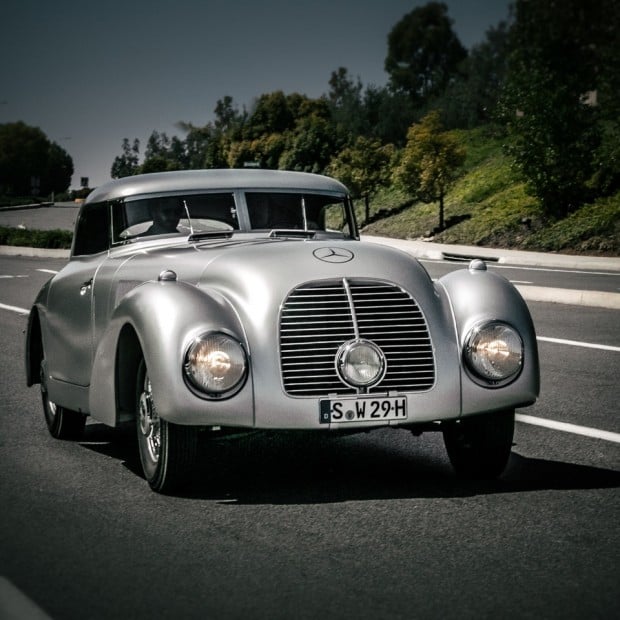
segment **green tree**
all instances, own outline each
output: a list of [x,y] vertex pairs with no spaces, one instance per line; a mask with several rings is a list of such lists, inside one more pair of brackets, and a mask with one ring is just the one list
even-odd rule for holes
[[351,139],[366,132],[368,127],[362,96],[363,87],[359,77],[355,80],[350,76],[346,68],[341,67],[336,71],[332,72],[329,82],[330,88],[327,97],[329,105],[331,121],[341,132]]
[[366,135],[379,140],[383,143],[404,146],[407,130],[417,115],[410,97],[406,93],[399,91],[393,91],[389,89],[371,86],[366,89],[363,98],[363,111],[366,121]]
[[460,62],[466,58],[467,52],[452,29],[452,21],[447,14],[447,5],[439,2],[431,2],[408,13],[393,27],[388,36],[388,54],[385,61],[385,69],[390,77],[390,83],[393,88],[408,93],[417,104],[423,104],[431,97],[441,94],[451,79],[456,73]]
[[253,140],[248,140],[232,141],[228,146],[226,151],[227,165],[232,168],[241,168],[255,165],[258,167],[268,169],[278,169],[278,163],[285,147],[285,137],[283,134],[274,133],[270,134],[265,134]]
[[370,214],[370,201],[380,187],[388,185],[391,174],[391,165],[394,155],[394,145],[382,145],[380,140],[359,136],[353,145],[345,148],[332,160],[328,168],[328,172],[348,186],[353,195],[364,199],[365,207],[365,222],[369,222]]
[[60,146],[50,141],[42,130],[20,122],[0,124],[0,193],[25,196],[67,191],[73,171],[73,160]]
[[497,26],[488,30],[484,41],[472,48],[468,56],[459,67],[459,74],[448,85],[443,94],[433,99],[431,105],[433,109],[441,109],[444,122],[448,128],[471,128],[491,122],[494,118],[506,72],[509,49],[509,29],[504,21]]
[[41,190],[42,194],[48,194],[52,192],[64,192],[69,188],[74,170],[73,160],[67,152],[54,142],[50,142],[46,162],[41,180]]
[[145,152],[144,160],[140,170],[143,173],[161,172],[186,169],[187,165],[187,159],[183,142],[176,136],[169,138],[166,133],[161,133],[154,130],[148,140]]
[[411,126],[407,135],[407,144],[403,150],[401,162],[395,172],[396,179],[406,190],[424,202],[439,202],[439,230],[445,229],[444,212],[444,201],[447,191],[454,181],[458,170],[464,162],[466,154],[465,149],[451,132],[444,130],[439,111],[432,111],[418,123]]
[[277,91],[261,95],[255,102],[247,122],[244,126],[244,139],[254,139],[266,134],[275,133],[282,133],[287,130],[293,128],[295,116],[290,104],[290,97],[285,96],[282,91]]
[[214,109],[215,119],[214,125],[216,129],[225,132],[231,132],[240,127],[243,121],[243,117],[238,111],[234,103],[233,98],[227,95],[222,99],[218,100]]
[[111,169],[111,178],[116,179],[134,175],[139,172],[139,148],[140,144],[138,139],[135,139],[131,145],[128,138],[124,138],[122,144],[122,154],[114,159]]
[[213,124],[209,123],[202,127],[196,127],[190,124],[180,123],[179,127],[188,133],[184,142],[184,146],[188,169],[220,168],[224,168],[228,167],[226,157],[224,132]]
[[[501,114],[511,137],[506,147],[526,179],[529,187],[547,213],[556,216],[564,216],[577,207],[588,197],[588,185],[594,171],[594,156],[601,141],[601,127],[599,120],[603,111],[595,104],[598,91],[604,92],[607,53],[615,41],[615,54],[619,53],[617,41],[618,0],[603,0],[585,3],[580,0],[566,0],[560,3],[555,0],[517,0],[507,78],[502,100]],[[613,97],[617,98],[617,79]]]
[[242,131],[246,118],[244,114],[239,114],[231,96],[227,96],[217,101],[214,111],[215,120],[202,127],[197,127],[190,123],[180,122],[176,125],[187,134],[183,143],[185,167],[189,169],[216,168],[225,168],[229,166],[227,156],[228,158],[231,142],[242,140]]

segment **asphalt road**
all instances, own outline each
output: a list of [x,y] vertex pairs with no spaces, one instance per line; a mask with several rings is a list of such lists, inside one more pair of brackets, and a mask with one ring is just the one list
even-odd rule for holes
[[[168,498],[150,492],[140,473],[132,429],[113,430],[89,423],[84,441],[73,443],[53,440],[46,431],[37,390],[24,388],[23,335],[27,319],[18,309],[28,307],[41,284],[63,261],[0,257],[0,574],[0,619],[9,608],[31,619],[34,605],[52,618],[374,618],[612,618],[619,612],[620,422],[618,418],[620,347],[617,310],[529,302],[539,334],[543,393],[536,405],[520,411],[523,420],[572,424],[559,429],[518,421],[510,464],[500,480],[486,483],[464,482],[453,476],[439,435],[390,430],[329,440],[297,435],[254,436],[236,443],[204,444],[193,482],[185,494]],[[447,266],[433,263],[426,265],[435,277]],[[584,429],[609,433],[598,438],[583,435]]]

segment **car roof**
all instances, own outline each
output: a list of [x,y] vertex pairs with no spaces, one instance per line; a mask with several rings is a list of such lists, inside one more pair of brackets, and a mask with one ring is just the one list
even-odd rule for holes
[[266,189],[300,191],[321,191],[347,194],[348,190],[344,185],[334,179],[322,175],[300,172],[274,170],[240,169],[211,169],[207,170],[196,170],[165,172],[131,176],[109,182],[93,190],[87,198],[86,203],[100,202],[138,195],[173,192],[208,190],[231,190],[238,189],[249,190],[253,189],[262,190]]

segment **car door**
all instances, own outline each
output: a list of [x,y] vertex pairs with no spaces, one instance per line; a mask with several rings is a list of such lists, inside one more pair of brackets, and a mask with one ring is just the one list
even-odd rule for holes
[[93,305],[95,285],[98,270],[107,257],[109,245],[109,214],[107,205],[103,204],[83,206],[78,219],[71,261],[51,281],[47,300],[45,345],[45,354],[50,375],[56,380],[80,386],[89,386],[93,357]]

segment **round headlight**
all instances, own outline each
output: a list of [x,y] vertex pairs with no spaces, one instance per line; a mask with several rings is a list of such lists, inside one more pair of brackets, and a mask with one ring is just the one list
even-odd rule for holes
[[481,378],[491,383],[505,382],[514,377],[520,372],[523,361],[523,344],[521,338],[515,329],[506,324],[499,322],[489,322],[475,327],[470,331],[465,344],[465,359],[470,369]]
[[378,382],[385,375],[385,359],[381,350],[374,343],[362,340],[347,343],[341,347],[337,359],[337,364],[338,370],[343,380],[348,384],[357,387],[364,387],[372,385]]
[[208,394],[221,394],[233,389],[244,379],[246,372],[246,357],[242,346],[235,340],[226,334],[218,333],[210,333],[197,338],[190,346],[185,357],[184,369],[185,374],[191,385],[199,390]]

